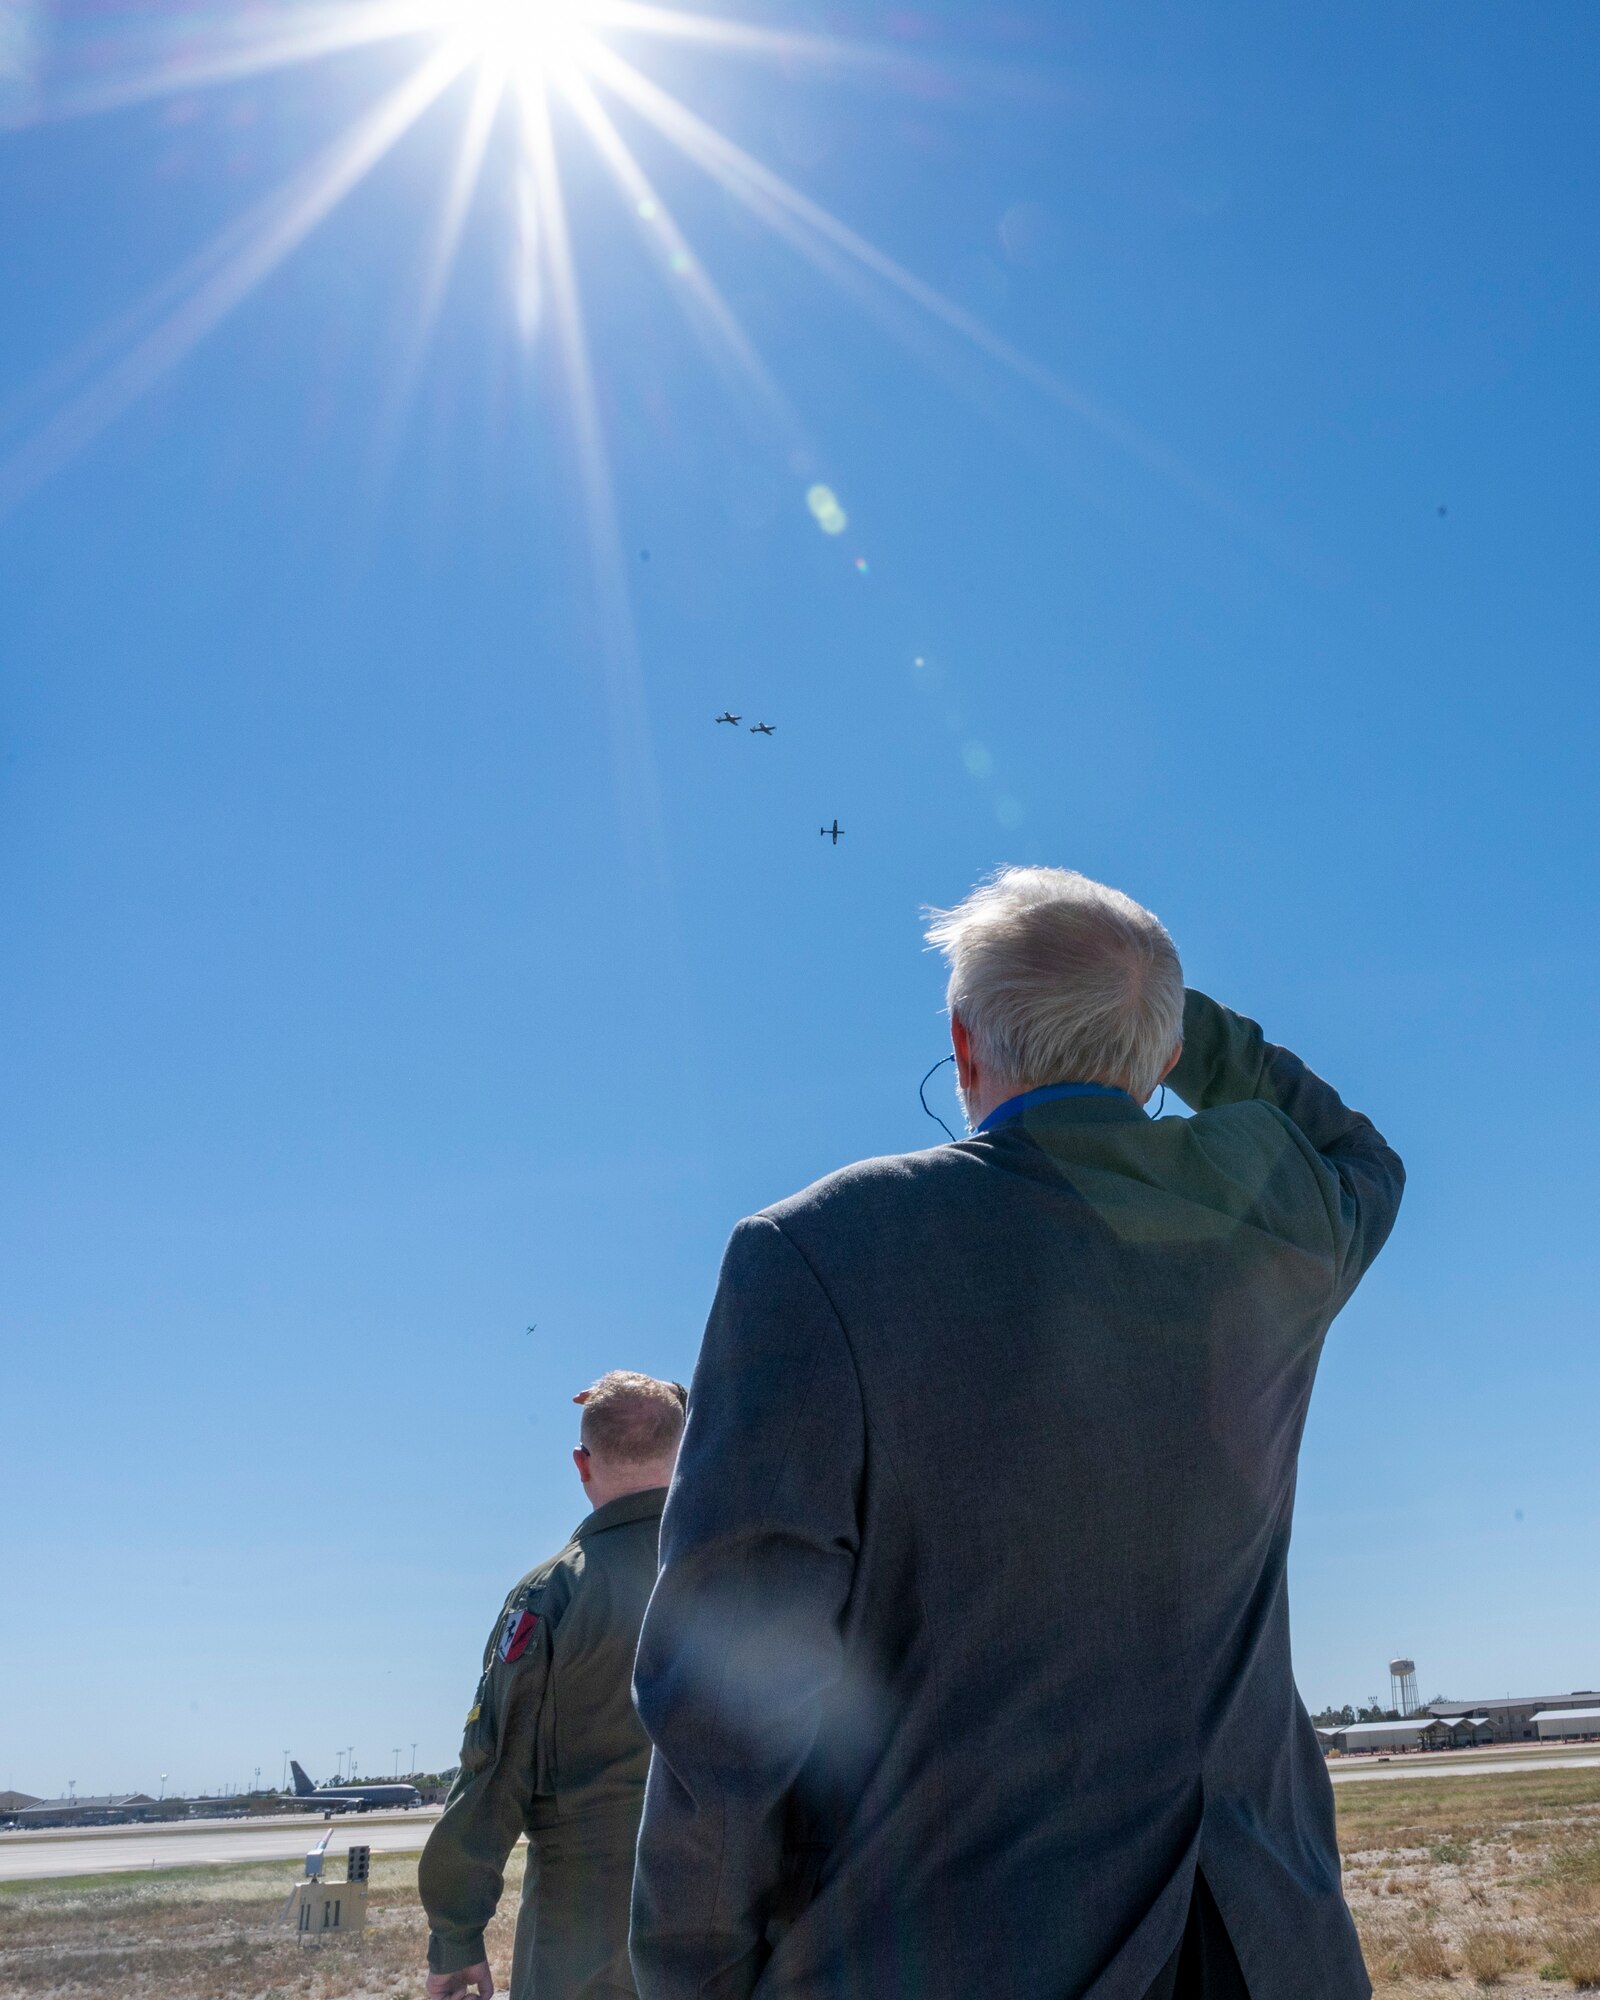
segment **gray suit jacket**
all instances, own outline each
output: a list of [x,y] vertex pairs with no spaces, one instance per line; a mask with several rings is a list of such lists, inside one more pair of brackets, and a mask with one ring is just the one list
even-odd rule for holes
[[1329,1777],[1292,1678],[1285,1579],[1299,1442],[1324,1334],[1390,1230],[1402,1192],[1402,1165],[1371,1124],[1253,1024],[1191,992],[1175,1088],[1199,1115],[1153,1120],[1122,1095],[1062,1098],[961,1144],[855,1166],[738,1226],[705,1337],[636,1670],[635,1700],[655,1747],[636,1871],[632,1949],[641,2000],[1140,2000],[1180,1939],[1198,1864],[1212,1887],[1256,2000],[1357,2000],[1371,1991],[1341,1892]]

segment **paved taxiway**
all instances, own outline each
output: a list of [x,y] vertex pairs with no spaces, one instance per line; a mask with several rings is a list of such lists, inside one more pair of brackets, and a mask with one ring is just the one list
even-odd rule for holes
[[1380,1763],[1369,1757],[1329,1765],[1333,1783],[1369,1780],[1439,1778],[1513,1774],[1517,1772],[1581,1768],[1600,1764],[1600,1745],[1592,1749],[1578,1747],[1562,1750],[1556,1747],[1547,1753],[1512,1751],[1476,1750],[1430,1755],[1423,1753],[1406,1753]]
[[[0,1880],[29,1880],[227,1864],[296,1862],[332,1827],[328,1853],[329,1871],[340,1875],[349,1845],[363,1843],[379,1854],[419,1852],[439,1812],[435,1807],[410,1811],[341,1816],[330,1823],[319,1816],[189,1822],[163,1825],[0,1833]],[[1512,1749],[1395,1756],[1392,1761],[1338,1760],[1329,1769],[1335,1784],[1366,1781],[1440,1779],[1600,1766],[1600,1745],[1543,1751]]]
[[220,1820],[0,1834],[0,1880],[20,1880],[230,1864],[298,1861],[331,1829],[327,1870],[342,1877],[345,1855],[352,1844],[367,1844],[376,1854],[419,1852],[439,1813],[435,1807],[399,1812],[340,1816],[329,1822],[320,1816],[298,1815],[252,1820]]

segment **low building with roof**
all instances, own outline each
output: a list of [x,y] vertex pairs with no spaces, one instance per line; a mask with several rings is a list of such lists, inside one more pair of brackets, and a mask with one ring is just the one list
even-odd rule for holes
[[15,1824],[20,1828],[128,1823],[146,1818],[160,1810],[160,1802],[141,1792],[123,1795],[77,1796],[31,1803],[14,1814]]
[[1590,1688],[1564,1694],[1529,1697],[1508,1696],[1461,1702],[1438,1700],[1425,1705],[1426,1714],[1452,1724],[1467,1718],[1482,1718],[1490,1733],[1487,1739],[1497,1743],[1541,1740],[1535,1719],[1539,1715],[1600,1706],[1600,1690]]
[[1450,1725],[1436,1718],[1424,1715],[1407,1720],[1358,1722],[1317,1731],[1326,1743],[1343,1752],[1362,1752],[1366,1751],[1401,1752],[1450,1747],[1451,1738]]
[[1449,1732],[1451,1748],[1471,1747],[1494,1742],[1493,1729],[1487,1718],[1480,1715],[1469,1715],[1450,1719],[1441,1718]]
[[1542,1710],[1532,1718],[1539,1741],[1590,1740],[1600,1736],[1600,1704],[1592,1707]]

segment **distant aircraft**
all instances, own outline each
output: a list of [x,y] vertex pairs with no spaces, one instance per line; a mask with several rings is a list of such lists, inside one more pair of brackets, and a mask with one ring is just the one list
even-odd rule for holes
[[838,842],[845,830],[841,828],[835,818],[831,827],[824,827],[819,830],[821,837],[826,839],[831,837],[832,845],[837,846]]
[[768,736],[774,734],[775,726],[764,722],[759,722],[751,727],[750,733],[758,733]]
[[296,1799],[306,1802],[308,1809],[329,1812],[361,1812],[377,1809],[409,1808],[422,1804],[421,1792],[410,1783],[366,1784],[318,1787],[309,1778],[297,1762],[291,1759],[290,1765]]
[[739,715],[725,711],[714,720],[719,724],[737,725],[743,719]]

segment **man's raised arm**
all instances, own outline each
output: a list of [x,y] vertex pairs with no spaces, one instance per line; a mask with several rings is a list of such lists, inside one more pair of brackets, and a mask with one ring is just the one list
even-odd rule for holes
[[688,1425],[663,1523],[662,1569],[644,1625],[635,1675],[636,1706],[655,1747],[635,1871],[632,1953],[640,2000],[744,2000],[760,1975],[784,1873],[784,1804],[816,1741],[823,1699],[841,1673],[840,1619],[852,1585],[858,1545],[857,1494],[864,1456],[864,1427],[858,1379],[842,1327],[809,1265],[775,1222],[761,1216],[740,1225],[730,1242],[691,1392]]
[[1368,1118],[1346,1106],[1335,1090],[1286,1049],[1266,1041],[1260,1026],[1191,988],[1185,998],[1183,1053],[1166,1081],[1196,1112],[1253,1099],[1274,1106],[1288,1118],[1320,1168],[1337,1258],[1336,1294],[1342,1303],[1376,1256],[1393,1227],[1406,1179],[1402,1163]]

